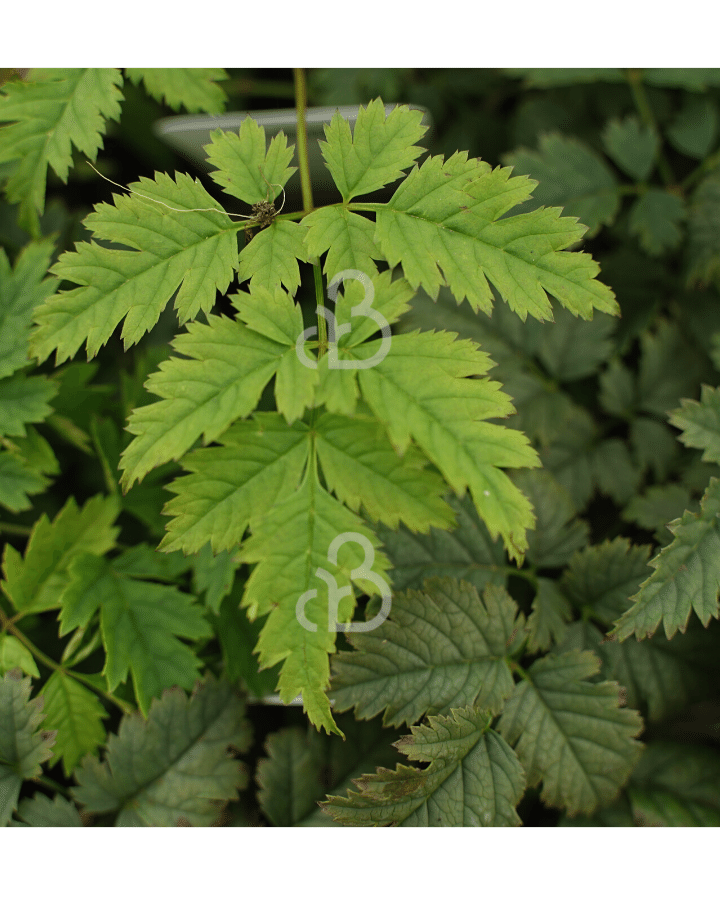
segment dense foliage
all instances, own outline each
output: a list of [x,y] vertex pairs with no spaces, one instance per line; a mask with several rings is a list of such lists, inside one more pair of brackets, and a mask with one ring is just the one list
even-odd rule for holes
[[[5,73],[0,97],[0,473],[3,548],[0,618],[0,825],[720,825],[718,585],[720,574],[720,153],[717,148],[720,70],[317,70],[309,73],[309,99],[316,105],[363,104],[353,125],[335,114],[319,147],[338,202],[314,207],[302,131],[295,147],[282,132],[270,140],[251,110],[295,101],[304,120],[304,75],[207,70],[71,69]],[[191,112],[251,111],[237,131],[212,130],[203,179],[147,134],[155,118],[180,107]],[[129,189],[112,193],[84,160]],[[302,182],[302,206],[287,201],[294,182]]]

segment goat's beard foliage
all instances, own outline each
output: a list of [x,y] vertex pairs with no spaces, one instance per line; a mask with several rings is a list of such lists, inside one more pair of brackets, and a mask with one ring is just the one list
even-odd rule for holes
[[[244,706],[226,684],[209,676],[196,686],[203,642],[217,634],[230,677],[264,687],[268,672],[250,673],[235,657],[238,644],[253,639],[261,670],[280,669],[272,683],[286,704],[298,695],[315,729],[350,736],[337,767],[347,774],[360,762],[352,756],[377,729],[357,723],[382,712],[384,727],[411,727],[393,746],[425,768],[400,765],[358,778],[347,797],[330,796],[323,808],[342,824],[515,825],[525,788],[542,785],[541,800],[572,815],[592,813],[615,798],[639,760],[640,706],[656,719],[677,708],[670,689],[650,681],[655,654],[686,653],[708,654],[705,632],[686,631],[692,609],[704,626],[717,615],[718,481],[712,480],[699,508],[671,524],[673,540],[648,567],[649,548],[619,538],[589,548],[587,524],[576,517],[597,487],[622,505],[632,498],[644,467],[662,464],[646,447],[660,425],[647,416],[633,426],[632,451],[614,435],[599,435],[584,409],[547,381],[577,382],[596,374],[612,356],[617,303],[592,257],[576,249],[587,225],[531,200],[536,181],[461,153],[424,158],[422,114],[403,105],[388,112],[379,98],[360,110],[354,129],[337,113],[326,127],[322,155],[343,201],[302,214],[268,214],[250,241],[232,219],[195,178],[157,174],[96,207],[84,223],[94,237],[61,256],[43,282],[51,248],[38,241],[19,257],[14,272],[0,255],[0,269],[8,285],[26,284],[29,347],[37,360],[69,361],[84,344],[91,359],[120,327],[125,349],[142,341],[171,300],[183,330],[144,386],[158,400],[130,407],[123,451],[95,425],[94,439],[108,471],[121,470],[121,490],[37,519],[24,554],[6,545],[2,588],[18,618],[58,610],[61,638],[72,633],[64,665],[44,684],[48,730],[57,727],[56,753],[68,774],[105,739],[102,707],[91,689],[133,696],[142,715],[125,717],[103,763],[91,756],[77,770],[76,798],[93,814],[117,814],[116,824],[211,824],[214,803],[234,799],[246,782],[241,764],[223,757],[226,746],[248,747]],[[31,116],[32,85],[8,87],[0,121],[0,162],[19,160],[22,141],[33,148],[7,184],[28,229],[37,230],[47,164],[64,177],[73,145],[96,158],[105,118],[119,115],[117,70],[66,71],[39,80],[36,97],[68,105],[84,97],[88,120],[77,124]],[[268,144],[263,129],[248,116],[237,133],[214,131],[206,151],[218,186],[253,209],[273,203],[293,175],[294,149],[281,133]],[[53,750],[26,682],[13,673],[0,682],[0,711],[19,708],[14,749],[0,752],[0,769],[11,771],[9,819],[23,778],[35,777]],[[58,384],[45,376],[18,374],[26,355],[0,354],[0,409],[8,409],[3,428],[39,460],[42,450],[29,424],[46,418]],[[616,414],[631,393],[649,414],[663,401],[652,376],[681,346],[673,328],[662,322],[656,335],[643,334],[638,380],[615,359],[601,375],[603,409]],[[280,801],[296,765],[318,769],[320,733],[278,732],[258,773],[261,806],[274,825],[297,823]],[[160,555],[142,544],[116,554],[120,510],[139,510],[131,498],[175,461],[185,470],[170,483]],[[217,111],[219,70],[126,71],[126,76],[172,104],[192,84],[199,106]],[[538,155],[517,153],[518,168],[572,167],[612,192],[616,176],[579,143],[546,138]],[[672,415],[686,443],[719,462],[716,391],[711,387]],[[343,285],[333,300],[317,297],[335,317],[327,345],[296,302],[302,262]],[[634,126],[616,124],[603,138],[609,155],[632,177],[646,178],[655,140]],[[630,224],[652,252],[673,239],[650,224],[654,209],[679,222],[678,204],[647,192]],[[24,820],[80,825],[72,803],[21,805]],[[364,634],[355,607],[367,595],[366,621],[377,612],[384,585],[392,588],[391,616]],[[620,201],[613,195],[581,209],[593,232],[614,219]],[[1,452],[0,475],[24,473],[24,489],[10,496],[17,509],[47,481],[34,482]],[[106,654],[102,677],[77,681],[71,667],[99,648]],[[526,608],[509,593],[508,577],[517,571],[533,594]],[[30,675],[32,659],[5,634],[1,649]],[[217,626],[179,585],[188,569]],[[649,780],[673,755],[653,748],[642,761]],[[650,637],[662,622],[666,637],[622,646],[602,635]],[[230,316],[212,311],[237,277]],[[356,617],[347,648],[336,654],[337,635]],[[388,203],[365,199],[399,180]],[[627,133],[634,133],[647,158],[628,153]],[[157,759],[150,751],[164,733],[174,737]],[[253,567],[244,583],[230,588],[241,564]],[[204,782],[185,803],[182,791],[193,778]],[[148,752],[143,766],[132,763],[137,746]],[[165,689],[194,687],[192,699]],[[41,144],[49,127],[58,139]]]

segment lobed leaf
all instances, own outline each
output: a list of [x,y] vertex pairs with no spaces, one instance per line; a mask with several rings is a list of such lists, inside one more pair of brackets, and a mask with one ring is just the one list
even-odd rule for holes
[[142,81],[147,92],[160,103],[164,103],[177,111],[182,105],[191,113],[205,112],[216,116],[224,111],[227,100],[224,90],[215,82],[227,79],[227,74],[223,68],[125,68],[125,76],[137,85]]
[[388,726],[415,722],[427,712],[444,713],[455,707],[471,705],[497,713],[514,688],[508,659],[515,636],[523,628],[524,618],[504,588],[487,584],[481,601],[473,585],[449,579],[426,579],[421,591],[408,591],[394,594],[390,617],[371,632],[349,636],[353,651],[341,651],[333,661],[332,697],[339,712],[354,707],[358,718],[371,718],[384,709],[383,723]]
[[161,699],[153,702],[146,720],[138,713],[123,717],[118,734],[110,737],[104,762],[89,756],[75,773],[79,787],[73,788],[73,797],[91,813],[116,813],[115,826],[178,826],[183,819],[192,826],[203,827],[211,825],[227,802],[236,799],[247,780],[243,765],[227,754],[229,746],[241,752],[248,749],[251,737],[244,704],[228,683],[208,677],[189,697],[180,689],[167,690]]
[[616,621],[614,629],[610,633],[622,641],[634,633],[638,640],[652,635],[662,622],[668,640],[678,631],[684,632],[693,609],[704,626],[720,613],[718,602],[720,536],[718,532],[718,516],[720,512],[720,479],[712,478],[701,502],[701,511],[696,514],[686,511],[683,516],[668,525],[675,538],[649,564],[655,571],[642,583],[631,607]]
[[356,826],[389,825],[445,827],[516,826],[522,824],[515,809],[525,789],[524,772],[515,754],[499,734],[489,728],[491,718],[486,711],[468,708],[452,710],[449,716],[431,716],[427,725],[411,727],[412,734],[394,744],[411,759],[431,761],[424,771],[399,764],[394,772],[380,767],[375,775],[367,775],[355,780],[359,793],[349,791],[347,797],[331,797],[320,806],[342,824]]
[[629,776],[637,760],[641,746],[634,738],[643,728],[638,711],[618,708],[618,684],[614,682],[590,683],[584,680],[596,674],[601,662],[592,652],[572,651],[558,656],[549,654],[532,664],[506,704],[498,725],[499,732],[515,749],[527,772],[527,783],[531,787],[543,782],[541,798],[548,806],[564,807],[571,816],[581,812],[590,813],[615,797]]
[[11,82],[4,85],[0,97],[0,122],[12,122],[0,129],[0,163],[17,161],[5,188],[9,202],[20,203],[19,224],[39,238],[38,214],[44,212],[47,169],[49,164],[62,181],[66,182],[72,159],[73,146],[94,161],[102,144],[107,119],[118,120],[120,113],[122,75],[118,69],[111,68],[63,69],[34,69],[32,82]]
[[[221,206],[207,193],[198,180],[179,172],[174,180],[160,172],[154,180],[143,178],[128,187],[138,194],[115,195],[115,205],[99,204],[84,222],[95,238],[132,248],[131,250],[105,247],[92,241],[79,244],[77,250],[64,253],[50,271],[58,277],[76,283],[79,287],[59,292],[34,311],[37,327],[31,335],[31,349],[41,362],[55,349],[57,364],[73,356],[84,342],[90,358],[108,341],[117,325],[125,319],[122,332],[125,348],[138,342],[155,324],[172,296],[181,325],[202,311],[208,313],[215,303],[216,291],[225,292],[235,274],[238,258],[236,231]],[[207,208],[211,211],[189,211]]]

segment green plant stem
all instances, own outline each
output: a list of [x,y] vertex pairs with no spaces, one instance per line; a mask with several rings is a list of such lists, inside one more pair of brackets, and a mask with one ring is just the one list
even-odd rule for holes
[[[326,351],[328,346],[327,337],[327,324],[326,320],[322,315],[318,314],[318,358],[322,357]],[[313,266],[316,300],[318,306],[324,306],[324,293],[321,268],[319,263],[314,263]]]
[[308,157],[308,143],[305,117],[307,106],[307,96],[305,74],[304,70],[300,68],[294,68],[295,98],[297,121],[297,144],[304,214],[309,214],[313,209],[313,200]]
[[32,533],[32,528],[28,526],[18,525],[10,523],[6,523],[0,522],[0,532],[22,536],[28,536]]
[[682,183],[681,188],[685,191],[694,186],[702,177],[720,164],[720,149],[709,156],[691,173],[687,177]]
[[69,790],[47,776],[37,776],[31,779],[35,783],[41,785],[61,794],[68,799],[72,799],[72,796]]
[[642,79],[642,71],[630,68],[627,72],[627,77],[637,111],[645,125],[657,136],[659,141],[656,156],[659,172],[666,187],[674,185],[675,181],[671,168],[662,150],[660,132],[651,109]]
[[0,625],[2,629],[12,634],[28,649],[35,659],[51,670],[56,671],[74,678],[121,709],[123,713],[129,714],[135,710],[131,705],[107,692],[100,689],[88,678],[81,673],[65,668],[46,655],[29,640],[23,632],[19,630],[0,608]]

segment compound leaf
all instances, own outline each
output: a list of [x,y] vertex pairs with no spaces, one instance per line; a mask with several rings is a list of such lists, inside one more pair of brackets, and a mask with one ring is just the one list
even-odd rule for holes
[[390,617],[371,632],[348,636],[354,651],[341,651],[333,661],[332,695],[337,711],[354,707],[358,718],[371,718],[384,709],[384,725],[394,725],[416,722],[425,712],[440,713],[461,706],[471,705],[498,712],[514,687],[508,659],[515,636],[523,628],[524,618],[504,588],[488,584],[481,600],[473,585],[451,579],[432,578],[425,581],[421,592],[412,590],[394,594]]
[[675,538],[649,564],[655,571],[641,585],[632,605],[618,620],[610,633],[622,641],[633,634],[639,639],[652,636],[662,622],[668,640],[678,631],[685,632],[690,615],[693,609],[704,626],[713,617],[719,617],[718,586],[720,582],[720,542],[718,513],[720,515],[720,479],[712,478],[702,499],[700,513],[685,511],[683,516],[668,525]]
[[209,677],[189,697],[177,688],[165,691],[162,698],[154,700],[146,720],[138,713],[123,717],[117,736],[109,737],[107,753],[103,763],[90,755],[75,773],[79,786],[73,789],[73,796],[91,813],[116,813],[115,826],[177,826],[183,820],[193,826],[201,827],[213,824],[226,802],[237,798],[239,790],[246,786],[247,780],[243,765],[227,754],[229,746],[240,752],[247,750],[252,738],[243,702],[228,683]]
[[19,223],[39,238],[38,214],[44,211],[47,168],[50,164],[62,181],[66,183],[74,146],[94,162],[101,147],[107,119],[119,119],[120,111],[122,75],[117,68],[89,68],[85,69],[34,69],[32,82],[10,82],[4,86],[0,95],[0,122],[13,122],[0,129],[0,163],[18,161],[5,188],[10,203],[20,202]]
[[354,826],[387,825],[446,827],[477,827],[516,826],[521,824],[515,808],[525,789],[524,772],[515,754],[502,737],[490,728],[491,716],[484,710],[466,708],[453,710],[449,716],[430,716],[427,725],[411,727],[412,735],[403,738],[394,745],[411,759],[429,761],[430,765],[423,770],[398,764],[395,771],[379,768],[377,773],[354,780],[361,792],[349,791],[347,797],[331,797],[320,806],[342,824]]
[[198,180],[178,172],[175,180],[160,172],[154,180],[143,178],[129,186],[136,194],[114,196],[115,205],[100,203],[83,222],[96,238],[133,248],[129,250],[101,246],[92,241],[79,244],[77,250],[64,253],[50,271],[81,286],[55,294],[34,312],[37,327],[31,336],[31,351],[42,361],[55,349],[57,364],[73,356],[85,341],[90,358],[107,342],[117,325],[125,318],[122,335],[126,347],[138,342],[155,324],[172,295],[181,325],[202,310],[207,314],[215,303],[216,291],[226,292],[238,263],[237,233],[221,206],[207,193]]
[[182,105],[191,113],[204,112],[213,115],[218,115],[224,111],[227,99],[224,90],[214,82],[225,80],[228,76],[223,68],[125,68],[125,75],[136,85],[142,81],[147,92],[160,103],[164,103],[177,111]]
[[550,654],[534,662],[506,704],[497,729],[515,749],[527,772],[528,787],[543,783],[541,798],[548,806],[565,807],[569,815],[592,812],[615,797],[631,773],[642,746],[634,739],[643,727],[637,710],[619,708],[618,684],[614,682],[591,683],[584,680],[598,673],[601,661],[591,652],[572,651],[561,655]]

